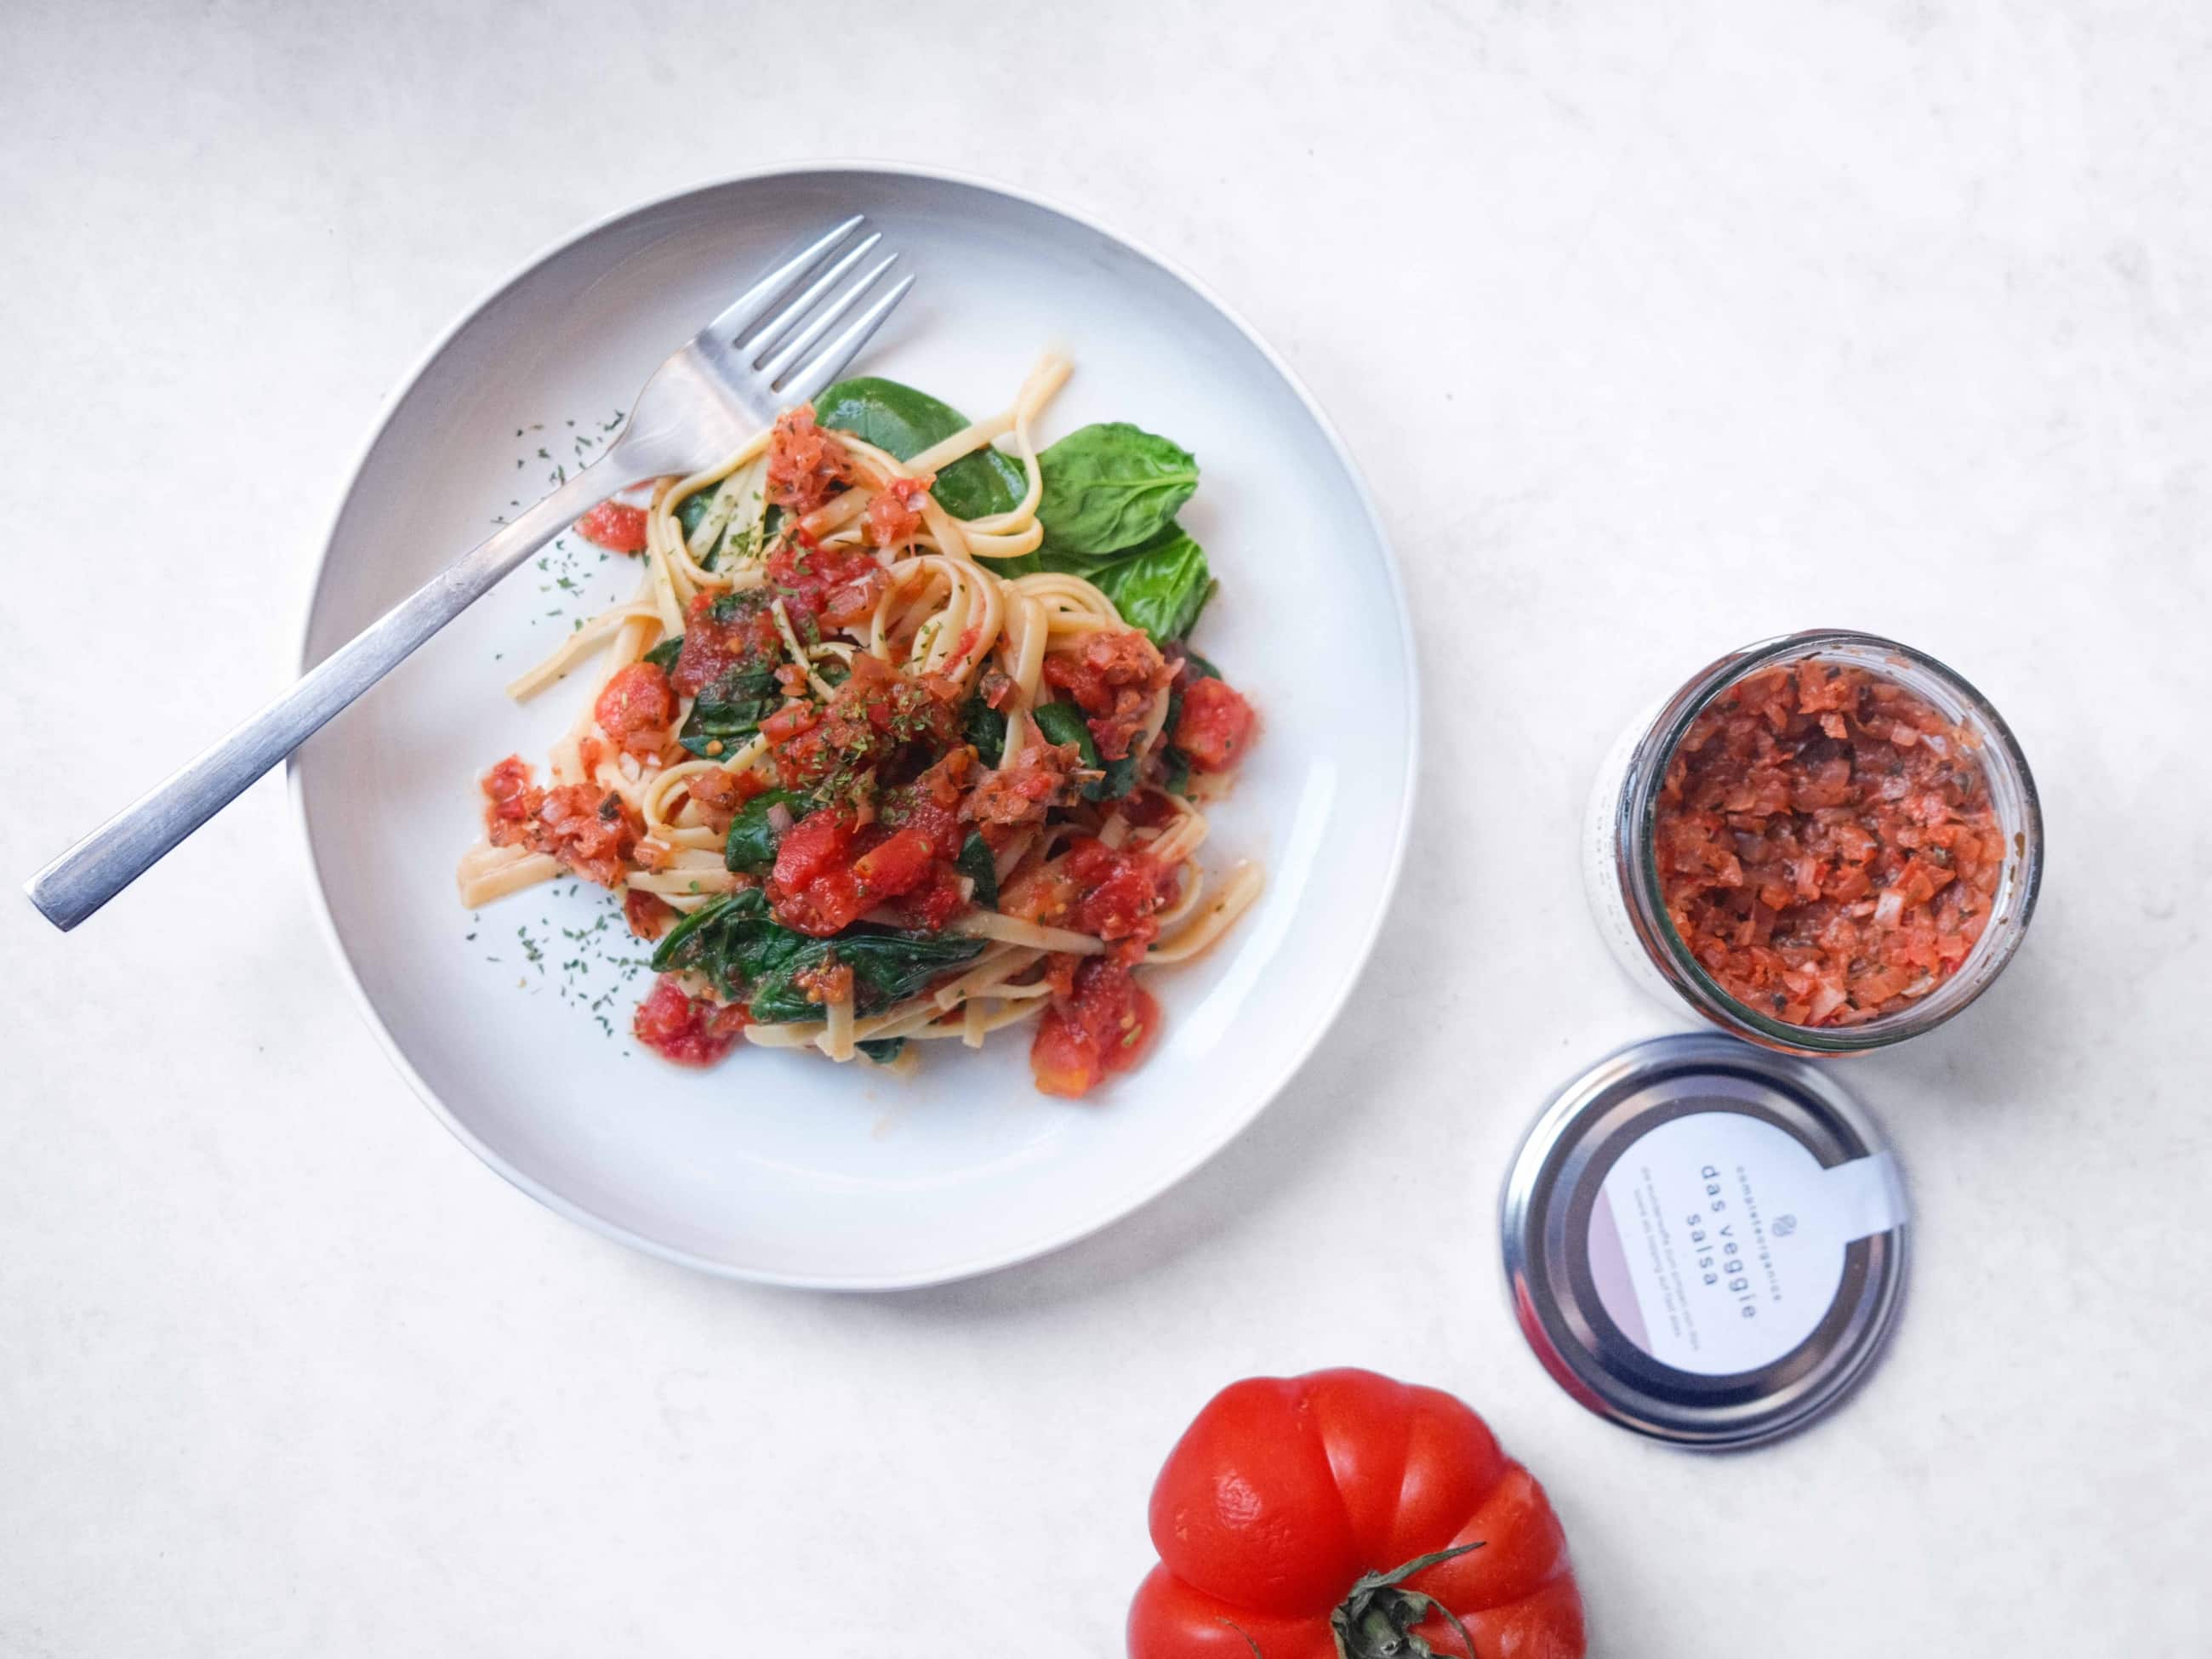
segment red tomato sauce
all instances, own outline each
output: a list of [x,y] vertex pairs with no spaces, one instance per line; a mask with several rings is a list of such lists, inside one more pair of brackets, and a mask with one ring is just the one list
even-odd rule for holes
[[1747,1006],[1787,1024],[1815,1027],[1856,1024],[1905,1009],[1958,969],[1987,927],[2006,848],[1983,769],[1965,734],[1915,693],[1861,669],[1810,659],[1759,672],[1732,685],[1692,722],[1670,760],[1654,817],[1655,855],[1663,903],[1676,933],[1725,993]]

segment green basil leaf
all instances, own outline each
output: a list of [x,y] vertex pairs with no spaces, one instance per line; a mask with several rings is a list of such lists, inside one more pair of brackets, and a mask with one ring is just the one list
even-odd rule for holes
[[[904,461],[971,424],[959,412],[934,398],[897,382],[874,377],[857,377],[830,386],[815,402],[816,420],[821,427],[848,432]],[[949,465],[938,474],[930,493],[955,518],[969,520],[1012,510],[1026,493],[1029,480],[1021,463],[988,445]]]
[[725,866],[730,871],[764,875],[774,865],[781,836],[770,821],[771,810],[781,805],[795,818],[807,811],[805,798],[782,789],[771,789],[749,799],[732,820],[726,839]]
[[856,1050],[878,1064],[887,1064],[896,1059],[906,1045],[907,1038],[897,1037],[862,1040],[855,1043]]
[[772,665],[741,664],[729,669],[698,694],[678,738],[682,746],[694,754],[711,759],[732,753],[756,734],[760,723],[781,707],[784,699]]
[[684,644],[684,635],[677,635],[661,641],[643,654],[643,660],[653,663],[662,668],[665,672],[672,672]]
[[963,714],[963,739],[974,746],[982,764],[995,768],[1003,762],[1006,720],[1003,714],[976,696],[967,704]]
[[1107,422],[1082,428],[1047,448],[1039,456],[1043,487],[1036,516],[1043,526],[1046,550],[1061,556],[1097,558],[1135,548],[1164,530],[1196,488],[1200,472],[1194,457],[1177,445],[1126,422]]
[[1141,547],[1096,568],[1088,577],[1112,602],[1127,624],[1142,629],[1158,644],[1187,635],[1216,586],[1200,544],[1172,523]]
[[992,851],[979,832],[971,830],[965,838],[954,866],[958,872],[969,878],[973,884],[972,902],[982,908],[995,909],[999,902],[999,888]]

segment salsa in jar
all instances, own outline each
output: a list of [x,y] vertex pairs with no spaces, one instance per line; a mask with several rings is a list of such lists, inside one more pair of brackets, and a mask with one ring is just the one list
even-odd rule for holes
[[1585,873],[1594,911],[1618,959],[1650,989],[1740,1037],[1808,1055],[1861,1051],[1910,1037],[1948,1018],[1986,989],[2018,948],[2039,888],[2043,836],[2034,782],[2010,730],[1979,692],[1943,664],[1896,641],[1846,630],[1813,630],[1763,642],[1720,658],[1632,722],[1599,770],[1585,829]]
[[1973,738],[1923,697],[1862,667],[1810,659],[1761,669],[1731,685],[1692,720],[1666,766],[1651,829],[1662,903],[1676,934],[1723,992],[1793,1026],[1856,1024],[1899,1012],[1958,971],[1987,928],[1996,903],[2006,844]]

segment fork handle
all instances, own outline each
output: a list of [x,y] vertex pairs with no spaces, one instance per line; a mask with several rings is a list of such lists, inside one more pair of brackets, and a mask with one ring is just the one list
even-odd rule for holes
[[618,485],[597,466],[581,471],[442,571],[304,675],[292,688],[160,785],[80,841],[27,882],[25,890],[41,914],[64,932],[88,918],[404,660],[468,606]]

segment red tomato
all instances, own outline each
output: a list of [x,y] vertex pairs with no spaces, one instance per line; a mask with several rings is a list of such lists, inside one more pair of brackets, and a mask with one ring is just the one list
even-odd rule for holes
[[[1481,1659],[1583,1659],[1587,1650],[1581,1607],[1562,1530],[1538,1482],[1503,1453],[1483,1420],[1453,1395],[1352,1369],[1235,1382],[1209,1402],[1170,1454],[1151,1498],[1150,1531],[1161,1560],[1139,1588],[1127,1624],[1129,1659],[1305,1659],[1415,1651],[1402,1638],[1417,1635],[1438,1656],[1469,1656],[1443,1609],[1456,1616]],[[1331,1627],[1340,1612],[1353,1628],[1355,1644],[1340,1649]],[[1467,1545],[1474,1547],[1394,1579],[1402,1567]]]
[[1075,971],[1070,996],[1056,998],[1042,1017],[1032,1046],[1031,1062],[1035,1084],[1041,1092],[1072,1098],[1082,1096],[1109,1075],[1131,1068],[1139,1061],[1156,1037],[1161,1019],[1156,1000],[1133,982],[1127,966],[1107,957],[1087,957]]
[[781,415],[775,422],[769,454],[767,477],[769,501],[800,517],[817,508],[850,475],[850,458],[840,440],[817,427],[811,406],[804,406]]
[[681,695],[695,696],[732,668],[743,664],[780,662],[784,652],[781,634],[770,608],[775,594],[757,589],[738,593],[700,592],[688,608],[679,653],[670,678],[673,689]]
[[824,808],[799,819],[781,839],[772,875],[772,886],[794,890],[802,888],[824,873],[845,865],[853,835],[852,824],[838,813]]
[[610,500],[597,504],[578,520],[575,528],[584,538],[610,550],[626,553],[641,553],[647,546],[647,514],[643,509]]
[[677,701],[665,672],[656,664],[641,661],[629,664],[611,677],[594,704],[594,719],[611,739],[635,754],[657,754],[665,743],[668,729],[677,714]]
[[1180,717],[1171,738],[1172,744],[1188,756],[1194,770],[1217,773],[1236,765],[1251,735],[1255,717],[1249,702],[1226,683],[1217,678],[1202,678],[1191,683],[1183,691]]
[[486,822],[495,844],[508,844],[501,837],[502,826],[529,823],[534,819],[544,801],[544,792],[532,786],[532,769],[517,756],[509,755],[486,774],[480,785],[487,799]]
[[856,894],[872,907],[877,902],[909,892],[928,880],[934,858],[933,841],[928,832],[918,826],[898,830],[886,840],[860,856],[851,866]]
[[853,825],[836,812],[824,808],[801,819],[782,837],[767,891],[778,920],[792,928],[823,938],[837,933],[870,908],[872,902],[860,893],[848,862],[854,836]]
[[638,1041],[673,1062],[704,1066],[720,1059],[738,1039],[747,1022],[744,1009],[688,995],[672,976],[663,975],[638,1007],[633,1019],[633,1032]]

